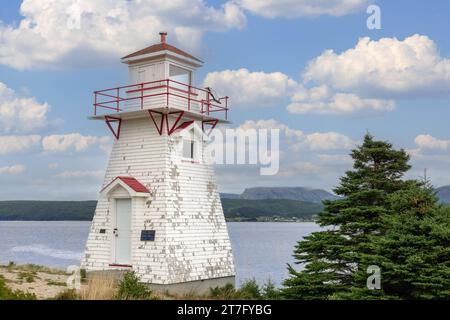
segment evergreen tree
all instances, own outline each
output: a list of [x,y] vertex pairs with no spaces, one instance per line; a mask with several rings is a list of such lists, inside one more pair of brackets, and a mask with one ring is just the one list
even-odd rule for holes
[[318,223],[327,230],[314,233],[306,237],[295,246],[294,255],[297,264],[305,264],[305,268],[301,271],[296,271],[291,265],[287,266],[291,277],[285,280],[283,293],[286,298],[296,299],[326,299],[348,291],[355,286],[362,284],[355,281],[355,275],[364,256],[372,253],[371,240],[371,235],[381,235],[384,231],[383,217],[388,214],[388,200],[390,195],[400,190],[408,189],[412,182],[402,180],[404,173],[410,169],[408,154],[403,150],[395,150],[390,143],[382,141],[376,141],[370,134],[366,134],[363,144],[351,152],[351,156],[354,161],[353,170],[346,172],[345,176],[340,179],[340,184],[334,191],[341,199],[324,202],[325,208],[319,215]]
[[450,207],[437,204],[438,200],[433,189],[427,184],[422,183],[411,186],[408,190],[403,190],[395,193],[389,197],[389,204],[392,214],[383,216],[383,223],[388,227],[382,236],[372,236],[371,246],[373,255],[366,255],[363,259],[360,270],[355,274],[355,280],[363,284],[368,275],[364,273],[366,267],[370,265],[377,265],[381,270],[381,290],[370,290],[356,286],[349,294],[340,295],[340,298],[360,299],[375,298],[418,299],[450,299]]

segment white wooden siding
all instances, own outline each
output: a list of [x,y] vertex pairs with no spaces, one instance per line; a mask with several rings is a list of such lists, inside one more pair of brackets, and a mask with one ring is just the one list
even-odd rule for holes
[[[105,186],[118,176],[132,176],[148,187],[153,194],[148,198],[132,198],[132,261],[133,269],[145,283],[167,284],[212,278],[231,276],[235,275],[231,246],[213,171],[210,165],[203,163],[200,158],[199,164],[182,161],[179,145],[181,139],[175,134],[169,138],[165,132],[161,137],[157,132],[149,117],[123,121],[120,139],[115,141],[111,154],[103,185]],[[113,200],[101,197],[98,202],[87,243],[82,265],[87,271],[117,269],[110,266],[113,239],[111,209]],[[155,241],[140,242],[141,230],[155,230]],[[107,229],[106,234],[100,234],[100,229]],[[124,196],[123,191],[115,191],[120,192],[120,196]]]

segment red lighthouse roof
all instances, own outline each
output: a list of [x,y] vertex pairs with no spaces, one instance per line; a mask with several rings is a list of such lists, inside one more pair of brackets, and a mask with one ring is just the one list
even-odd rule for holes
[[189,54],[184,51],[166,43],[166,39],[167,33],[162,32],[160,33],[161,37],[161,42],[130,54],[122,58],[122,59],[126,59],[135,57],[147,54],[157,53],[158,52],[165,51],[169,51],[185,57],[194,60],[198,62],[203,63],[203,61]]

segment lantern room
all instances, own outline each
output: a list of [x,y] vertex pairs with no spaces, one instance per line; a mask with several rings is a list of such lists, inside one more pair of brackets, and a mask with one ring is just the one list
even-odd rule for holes
[[[119,139],[120,133],[120,123],[122,119],[150,116],[161,135],[165,125],[169,136],[173,133],[179,125],[188,121],[201,121],[203,129],[207,125],[214,127],[221,122],[228,122],[228,96],[219,97],[212,88],[200,88],[193,85],[195,74],[195,70],[204,64],[201,60],[167,43],[167,33],[160,32],[161,42],[125,56],[120,60],[129,67],[129,84],[124,86],[94,91],[94,114],[91,119],[105,120],[116,138]],[[119,122],[117,131],[112,129],[111,122]],[[174,122],[171,126],[168,122],[168,118],[174,118]],[[157,121],[160,115],[161,123]]]
[[175,84],[180,83],[179,88],[183,89],[182,85],[189,86],[193,85],[193,76],[194,72],[197,68],[202,66],[203,62],[199,59],[173,46],[166,43],[167,32],[160,32],[161,42],[123,57],[122,62],[129,65],[129,76],[130,84],[136,84],[156,81],[164,79],[169,79]]

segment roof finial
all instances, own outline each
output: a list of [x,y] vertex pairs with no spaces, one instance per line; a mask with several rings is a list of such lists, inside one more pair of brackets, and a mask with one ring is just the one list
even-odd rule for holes
[[166,43],[167,32],[161,32],[159,33],[161,37],[161,43]]

